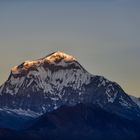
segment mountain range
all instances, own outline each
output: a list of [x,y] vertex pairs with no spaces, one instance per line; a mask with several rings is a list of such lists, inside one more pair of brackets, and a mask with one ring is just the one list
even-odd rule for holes
[[50,140],[57,139],[64,140],[62,139],[88,140],[93,139],[98,140],[105,139],[124,140],[126,139],[139,140],[140,136],[139,132],[140,128],[140,101],[137,97],[130,96],[115,82],[109,80],[102,76],[95,75],[91,74],[85,69],[82,66],[74,57],[63,52],[57,51],[42,58],[32,61],[28,60],[19,65],[12,68],[8,79],[0,88],[0,139],[21,139]]

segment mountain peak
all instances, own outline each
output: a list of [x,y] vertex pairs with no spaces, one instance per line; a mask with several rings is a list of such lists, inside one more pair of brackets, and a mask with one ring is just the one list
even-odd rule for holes
[[70,62],[68,61],[72,61],[76,60],[73,56],[60,51],[56,51],[58,52],[55,52],[47,56],[46,59],[50,62],[54,62],[62,60],[62,59],[67,62],[67,61]]
[[26,91],[25,90],[25,89],[32,90],[32,94],[33,93],[39,91],[44,92],[42,93],[44,97],[44,98],[48,98],[46,96],[50,95],[51,96],[55,94],[61,98],[63,95],[60,94],[65,94],[66,89],[76,91],[77,96],[78,95],[84,93],[83,87],[88,84],[89,84],[93,76],[84,69],[74,57],[63,52],[58,51],[48,55],[45,57],[35,60],[29,60],[24,62],[18,66],[13,67],[10,75],[6,83],[8,85],[6,89],[5,88],[5,93],[7,93],[11,95],[15,95],[20,92],[21,92],[25,95],[30,97],[31,93]]
[[[45,63],[46,62],[50,64],[63,65],[68,62],[72,62],[77,60],[73,57],[73,56],[60,51],[55,51],[57,52],[54,52],[46,56],[46,57],[35,60],[29,60],[25,61],[21,64],[18,66],[14,66],[11,71],[12,71],[12,74],[19,74],[20,72],[29,70],[30,68],[34,68],[40,66],[40,65]],[[60,63],[61,62],[63,63]]]

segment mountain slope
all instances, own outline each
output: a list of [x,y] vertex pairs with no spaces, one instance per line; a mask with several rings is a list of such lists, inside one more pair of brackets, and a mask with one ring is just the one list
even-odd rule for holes
[[34,117],[30,116],[27,116],[24,111],[24,114],[19,114],[20,112],[17,113],[9,110],[0,110],[0,128],[6,128],[15,130],[24,129],[28,124],[34,120]]
[[136,103],[127,95],[117,83],[108,80],[101,76],[96,76],[89,73],[83,68],[73,56],[66,54],[62,52],[55,52],[45,57],[37,60],[31,61],[26,61],[19,65],[12,68],[11,73],[7,81],[1,86],[0,91],[0,108],[6,108],[12,110],[20,110],[32,112],[32,111],[40,115],[46,112],[50,112],[64,105],[73,106],[79,103],[85,103],[83,104],[91,103],[96,104],[103,108],[104,110],[115,113],[126,118],[139,120],[140,116],[140,109]]
[[71,107],[67,106],[63,106],[56,110],[52,112],[45,114],[39,118],[35,120],[35,121],[31,127],[23,132],[21,132],[18,136],[21,140],[24,139],[46,140],[59,140],[57,139],[66,140],[64,139],[71,140],[78,140],[76,139],[85,140],[94,140],[92,139],[101,140],[106,139],[115,140],[139,140],[140,136],[139,132],[140,126],[137,122],[135,122],[125,119],[124,118],[108,112],[99,107],[92,104],[84,105],[86,104],[78,104],[75,106]]

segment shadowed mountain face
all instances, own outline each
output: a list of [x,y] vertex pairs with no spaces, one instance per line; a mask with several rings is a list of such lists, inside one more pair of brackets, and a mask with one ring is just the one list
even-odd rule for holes
[[[19,129],[28,127],[27,122],[32,126],[27,131],[21,132],[18,136],[22,138],[24,133],[25,133],[26,140],[31,135],[39,138],[37,139],[43,139],[45,135],[49,139],[55,139],[57,136],[63,139],[69,138],[82,139],[91,139],[89,138],[102,139],[103,137],[110,138],[116,137],[116,139],[127,138],[131,138],[136,139],[140,137],[136,128],[139,128],[140,116],[140,108],[138,103],[133,98],[126,94],[120,86],[116,83],[108,80],[104,77],[90,74],[83,68],[73,56],[60,52],[55,52],[45,57],[37,60],[23,62],[21,65],[13,67],[10,75],[8,79],[0,88],[0,116],[1,114],[0,125],[1,128]],[[5,129],[0,130],[9,133],[12,131]],[[13,124],[14,120],[16,123],[16,117],[21,119],[17,119],[17,126]],[[3,116],[9,120],[5,121]],[[18,133],[14,131],[14,136]]]
[[75,139],[83,139],[81,140],[90,139],[112,139],[116,140],[123,139],[131,139],[135,140],[136,139],[140,139],[140,136],[139,131],[140,125],[137,123],[123,118],[113,114],[105,111],[99,107],[92,104],[89,105],[79,104],[73,107],[69,107],[65,106],[51,113],[45,115],[39,118],[33,126],[28,131],[28,135],[31,132],[35,133],[39,136],[43,133],[50,139],[58,139],[56,138],[63,139],[70,139],[68,140]]
[[[11,138],[20,139],[24,139],[29,140],[27,139],[40,140],[59,140],[57,139],[63,140],[67,139],[68,140],[78,140],[76,139],[85,140],[94,140],[92,139],[101,140],[106,139],[117,140],[139,140],[140,136],[139,132],[140,126],[136,121],[131,121],[119,116],[103,110],[103,109],[98,106],[96,106],[92,104],[84,105],[86,104],[76,104],[78,105],[72,107],[64,106],[63,106],[56,110],[52,112],[45,114],[34,121],[33,123],[28,129],[21,132],[16,132],[12,133],[15,135],[12,135],[11,130],[9,133],[9,130],[5,131]],[[8,135],[7,138],[8,140]]]

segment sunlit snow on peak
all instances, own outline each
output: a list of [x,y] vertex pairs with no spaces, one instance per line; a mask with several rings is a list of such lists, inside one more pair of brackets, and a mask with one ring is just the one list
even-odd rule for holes
[[18,74],[20,71],[24,70],[28,70],[29,68],[39,66],[41,63],[41,61],[37,60],[32,60],[34,61],[28,60],[22,63],[22,64],[18,66],[14,66],[12,69],[12,73],[14,74]]
[[59,51],[55,52],[50,55],[46,57],[46,61],[47,60],[50,62],[56,62],[63,59],[63,60],[67,62],[68,60],[68,62],[71,61],[77,60],[71,55],[69,55],[63,52]]
[[18,74],[22,71],[25,70],[25,71],[31,68],[40,66],[40,65],[45,63],[46,62],[50,63],[51,64],[61,65],[66,66],[66,62],[72,62],[77,60],[71,55],[69,55],[63,52],[59,51],[58,51],[56,52],[55,52],[43,58],[35,60],[28,60],[24,62],[20,65],[18,66],[14,66],[11,71],[12,71],[13,74]]
[[35,61],[28,61],[30,60],[24,62],[24,68],[28,68],[27,69],[33,66],[40,64],[41,62],[37,60]]

